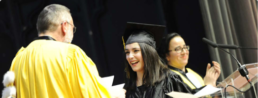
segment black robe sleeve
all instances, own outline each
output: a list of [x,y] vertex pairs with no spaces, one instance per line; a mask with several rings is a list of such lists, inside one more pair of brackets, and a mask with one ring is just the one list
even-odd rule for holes
[[168,76],[165,81],[166,81],[164,85],[166,87],[164,88],[163,88],[166,93],[173,91],[188,93],[193,93],[190,87],[189,87],[184,83],[180,77],[180,76],[175,73],[171,71],[168,73]]
[[174,91],[188,93],[192,93],[191,89],[185,84],[182,81],[179,75],[178,75],[171,71],[169,71],[166,76],[162,81],[156,83],[154,84],[156,85],[147,87],[143,85],[143,86],[138,87],[133,91],[127,91],[126,94],[126,98],[172,98],[165,94]]

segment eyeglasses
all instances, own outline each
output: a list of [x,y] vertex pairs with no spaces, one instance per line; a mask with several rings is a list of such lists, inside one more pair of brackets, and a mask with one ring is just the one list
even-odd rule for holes
[[[66,21],[69,25],[73,26],[73,33],[77,32],[76,31],[76,27],[72,24]],[[63,24],[62,22],[61,24]]]
[[[189,51],[190,50],[190,46],[189,45],[185,45],[185,46],[182,47],[184,48],[178,47],[173,50],[176,51],[177,53],[181,53],[184,49],[185,50]],[[170,53],[172,50],[169,50]]]

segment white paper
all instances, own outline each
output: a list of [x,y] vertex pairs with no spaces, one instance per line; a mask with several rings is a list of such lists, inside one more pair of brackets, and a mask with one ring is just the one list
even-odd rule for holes
[[208,85],[206,86],[198,92],[195,94],[194,95],[198,97],[200,97],[212,94],[216,92],[222,90],[219,88],[217,88],[210,85]]
[[169,93],[165,93],[169,96],[175,98],[199,98],[193,95],[194,94],[187,93],[177,92],[173,91]]
[[109,90],[112,92],[117,93],[122,93],[120,92],[124,90],[123,89],[124,83],[116,85],[115,85],[110,88]]
[[123,88],[125,84],[126,83],[121,83],[123,84],[120,84],[112,86],[112,89],[123,89]]
[[111,94],[113,97],[111,98],[125,98],[126,97],[125,94],[125,90],[123,89],[124,83],[116,85],[115,85],[110,88],[109,90]]
[[103,77],[102,76],[101,81],[102,85],[107,88],[112,97],[113,98],[113,97],[116,98],[125,98],[125,92],[123,88],[124,84],[124,83],[112,86],[114,78],[114,75],[111,76]]
[[104,87],[105,86],[107,88],[111,88],[113,83],[114,77],[114,75],[105,77],[100,78],[102,79],[102,83]]

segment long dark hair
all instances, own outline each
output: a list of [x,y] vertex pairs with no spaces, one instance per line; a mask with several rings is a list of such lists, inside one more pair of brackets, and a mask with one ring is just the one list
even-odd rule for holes
[[[142,80],[143,85],[147,86],[151,86],[155,85],[155,83],[159,82],[164,79],[166,74],[165,74],[168,70],[167,66],[166,66],[162,63],[158,54],[156,50],[156,49],[145,43],[139,43],[139,47],[140,46],[143,59],[144,63],[144,67],[143,82]],[[137,76],[136,72],[134,72],[126,60],[125,66],[126,66],[125,70],[126,74],[126,82],[124,88],[128,91],[135,90],[136,86],[136,82]]]
[[171,39],[173,39],[173,38],[178,36],[181,37],[178,33],[173,32],[173,33],[168,34],[164,37],[163,38],[161,42],[162,42],[159,48],[158,49],[158,53],[161,58],[163,63],[167,65],[168,65],[167,62],[166,56],[169,52],[169,44]]

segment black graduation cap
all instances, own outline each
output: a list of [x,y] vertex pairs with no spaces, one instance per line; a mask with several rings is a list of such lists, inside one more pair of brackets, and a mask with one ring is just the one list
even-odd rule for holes
[[141,43],[145,43],[151,46],[156,49],[160,44],[162,38],[165,30],[165,26],[161,25],[149,24],[139,23],[131,22],[127,22],[125,31],[123,36],[123,40],[124,48],[126,44],[130,44],[136,42]]

